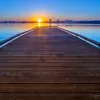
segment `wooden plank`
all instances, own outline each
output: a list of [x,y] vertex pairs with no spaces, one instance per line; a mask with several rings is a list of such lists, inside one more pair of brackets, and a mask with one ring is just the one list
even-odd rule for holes
[[100,92],[100,50],[89,44],[75,37],[68,33],[64,32],[59,29],[55,27],[40,27],[29,33],[15,40],[4,47],[0,49],[0,100],[8,100],[6,99],[13,100],[39,100],[43,99],[44,100],[56,100],[54,99],[61,100],[88,100],[95,99],[99,100],[100,98],[99,94]]
[[[79,39],[78,38],[73,36],[68,33],[64,32],[59,29],[52,27],[54,28],[45,27],[41,27],[43,28],[38,28],[34,31],[19,38],[8,45],[1,49],[0,50],[0,55],[2,56],[6,55],[5,56],[9,55],[8,56],[14,55],[15,56],[25,55],[29,56],[36,55],[59,55],[59,54],[71,56],[100,56],[100,50]],[[92,53],[91,51],[92,49]]]
[[27,77],[42,76],[42,75],[45,76],[100,76],[100,70],[88,70],[90,71],[86,70],[85,71],[81,70],[52,70],[54,69],[50,70],[44,69],[46,70],[0,70],[0,77],[4,76],[7,77],[12,77],[10,76],[15,77],[13,76],[18,77],[16,76],[21,77],[23,76],[24,78],[26,76]]
[[60,28],[60,29],[70,33],[81,38],[85,39],[85,40],[90,42],[96,45],[100,48],[100,43],[99,42],[86,37],[80,34],[74,33],[76,32],[71,32],[71,31]]
[[74,93],[72,92],[81,93],[85,92],[87,93],[91,93],[89,92],[94,93],[94,92],[96,93],[100,93],[100,84],[56,84],[58,83],[52,84],[46,84],[42,83],[38,84],[39,83],[33,84],[6,84],[2,83],[4,84],[0,84],[0,93],[5,92],[11,93],[12,91],[12,93],[16,92],[16,93],[20,92],[24,93],[22,92],[27,93],[27,92],[32,93],[45,93],[43,92],[50,93],[59,93],[63,92],[64,94],[64,92],[69,93],[67,92]]
[[100,98],[99,94],[97,93],[0,93],[0,99],[3,100],[15,100],[13,99],[18,100],[99,100]]

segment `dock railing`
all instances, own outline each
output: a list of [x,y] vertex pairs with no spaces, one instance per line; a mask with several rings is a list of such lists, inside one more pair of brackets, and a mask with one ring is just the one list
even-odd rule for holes
[[89,38],[77,33],[70,31],[59,26],[58,28],[62,30],[63,31],[67,32],[68,33],[81,39],[94,46],[98,48],[99,50],[100,48],[100,42],[94,40]]
[[28,30],[15,35],[9,38],[7,38],[7,39],[0,42],[0,48],[1,48],[14,40],[30,32],[34,30],[35,29],[37,28],[35,27],[33,28]]

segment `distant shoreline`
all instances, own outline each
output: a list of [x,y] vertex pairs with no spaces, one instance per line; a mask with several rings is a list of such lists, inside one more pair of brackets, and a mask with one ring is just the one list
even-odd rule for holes
[[[53,24],[55,23],[56,24],[98,24],[96,25],[100,24],[100,21],[71,21],[67,22],[63,21],[58,22],[55,21],[51,22],[50,23]],[[29,22],[23,21],[19,22],[13,21],[3,21],[5,22],[0,22],[0,24],[7,24],[12,23],[12,24],[16,23],[14,24],[19,23],[24,24],[27,23],[25,24],[30,23],[38,23],[36,22]],[[49,22],[42,22],[42,23],[46,23],[49,24],[49,23]]]

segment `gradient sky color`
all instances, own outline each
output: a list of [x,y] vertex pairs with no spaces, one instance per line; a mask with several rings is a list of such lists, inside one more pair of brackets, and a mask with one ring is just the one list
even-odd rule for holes
[[38,18],[42,18],[46,20],[49,18],[55,19],[66,20],[64,19],[81,20],[100,20],[100,0],[0,0],[0,20],[36,20]]

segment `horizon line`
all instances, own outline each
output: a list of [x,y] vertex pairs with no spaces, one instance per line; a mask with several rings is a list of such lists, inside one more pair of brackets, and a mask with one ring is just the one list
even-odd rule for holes
[[[58,20],[51,20],[51,22],[57,22],[57,21],[61,22],[74,21],[72,22],[77,21],[100,21],[99,19],[97,20],[93,19],[95,20],[62,20],[56,19]],[[36,22],[38,21],[34,21],[22,20],[0,20],[0,22]],[[44,22],[49,22],[49,20],[47,21],[41,21]]]

